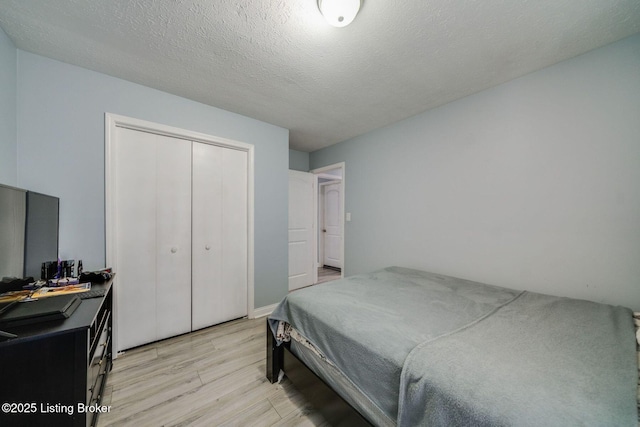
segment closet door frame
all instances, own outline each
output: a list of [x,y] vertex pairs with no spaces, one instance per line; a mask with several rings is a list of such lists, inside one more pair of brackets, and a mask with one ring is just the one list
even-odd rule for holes
[[[117,254],[116,239],[118,227],[117,220],[115,162],[116,128],[120,127],[133,130],[157,134],[207,144],[244,151],[247,152],[247,314],[250,319],[255,318],[254,311],[254,145],[233,140],[129,117],[109,113],[105,113],[105,219],[106,265],[114,269],[116,273],[116,281],[113,290],[114,297],[113,318],[117,320],[118,300],[119,296],[117,281]],[[118,324],[114,321],[113,328],[113,348],[117,348]],[[116,358],[117,354],[112,355]]]

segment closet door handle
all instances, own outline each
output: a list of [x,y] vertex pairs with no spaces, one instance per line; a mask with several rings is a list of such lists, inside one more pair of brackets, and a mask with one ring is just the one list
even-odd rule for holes
[[175,247],[172,247],[171,249],[171,253],[175,253],[179,250]]
[[207,250],[207,251],[211,249],[211,246],[209,245],[205,245],[205,250]]

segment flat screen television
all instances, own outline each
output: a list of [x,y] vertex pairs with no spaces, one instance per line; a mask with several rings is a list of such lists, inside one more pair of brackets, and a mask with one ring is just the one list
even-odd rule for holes
[[35,192],[7,186],[0,184],[0,278],[9,277],[33,277],[38,280],[41,276],[41,263],[47,261],[55,261],[58,256],[59,230],[59,198]]

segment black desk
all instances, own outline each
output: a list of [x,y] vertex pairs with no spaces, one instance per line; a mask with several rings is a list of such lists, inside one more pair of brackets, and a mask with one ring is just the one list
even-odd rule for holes
[[112,280],[103,285],[92,285],[93,289],[105,288],[106,292],[104,297],[85,299],[68,319],[33,324],[2,329],[19,336],[0,343],[0,406],[0,426],[85,426],[96,425],[100,410],[107,410],[101,404],[102,395],[108,373],[111,368]]

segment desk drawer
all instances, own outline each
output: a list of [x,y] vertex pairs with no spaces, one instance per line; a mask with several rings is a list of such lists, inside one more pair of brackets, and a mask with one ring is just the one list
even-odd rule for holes
[[[102,396],[107,379],[107,375],[110,368],[111,361],[109,352],[105,352],[98,365],[99,369],[95,384],[91,390],[90,388],[91,394],[87,402],[89,406],[101,405],[102,400]],[[87,413],[87,426],[94,427],[97,425],[98,418],[100,414],[98,411],[94,413]]]
[[[104,351],[103,357],[91,366],[90,370],[89,387],[87,391],[87,404],[94,404],[98,402],[102,382],[106,377],[110,363],[110,354]],[[109,340],[107,340],[107,345],[109,344]]]
[[89,361],[87,383],[87,402],[89,403],[99,391],[99,380],[105,374],[108,364],[110,356],[110,350],[109,352],[111,333],[109,329],[108,322],[104,322],[103,329],[94,352]]

